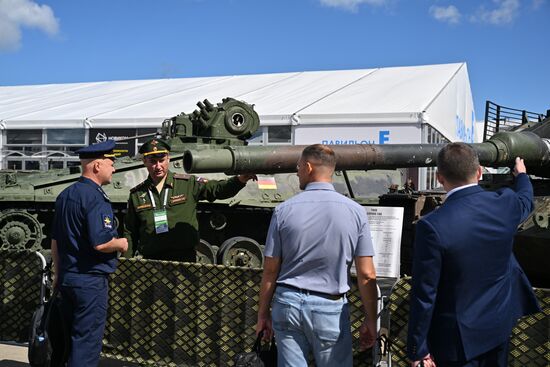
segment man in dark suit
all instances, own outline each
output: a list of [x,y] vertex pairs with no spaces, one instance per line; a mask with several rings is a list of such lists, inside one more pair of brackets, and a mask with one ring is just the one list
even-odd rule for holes
[[514,170],[515,189],[504,188],[495,192],[485,191],[477,185],[482,172],[477,155],[471,147],[463,143],[451,143],[444,147],[438,155],[437,178],[447,192],[446,200],[439,209],[422,218],[416,225],[412,286],[408,332],[407,352],[412,366],[417,366],[422,360],[425,366],[503,366],[507,366],[508,344],[512,328],[520,317],[540,310],[530,284],[512,253],[513,239],[519,224],[525,220],[533,209],[533,190],[522,159],[516,158]]

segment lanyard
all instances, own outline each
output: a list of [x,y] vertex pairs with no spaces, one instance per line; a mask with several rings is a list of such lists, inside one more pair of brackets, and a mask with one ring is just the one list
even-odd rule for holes
[[[166,208],[167,202],[168,192],[169,188],[167,186],[163,191],[164,195],[163,206],[163,208]],[[151,190],[149,188],[148,192],[154,209],[156,210],[157,208],[155,200]]]

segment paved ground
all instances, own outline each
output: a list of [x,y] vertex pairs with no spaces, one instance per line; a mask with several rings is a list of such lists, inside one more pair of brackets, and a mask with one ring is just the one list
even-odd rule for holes
[[[11,344],[4,344],[0,343],[0,367],[28,367],[27,348],[26,346],[22,346]],[[102,359],[98,367],[137,367],[138,365],[106,359]]]

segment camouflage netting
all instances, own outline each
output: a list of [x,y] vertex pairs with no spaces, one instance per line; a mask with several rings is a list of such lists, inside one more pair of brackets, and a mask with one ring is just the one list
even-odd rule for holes
[[[543,311],[520,319],[513,331],[510,343],[509,366],[517,367],[524,366],[537,366],[546,367],[550,365],[550,289],[535,289],[535,293]],[[390,346],[391,359],[394,366],[409,367],[406,356],[407,327],[409,307],[410,277],[399,279],[392,290],[389,302],[390,322],[389,333],[391,341]]]
[[[115,359],[147,365],[164,366],[206,366],[233,365],[233,359],[236,353],[250,350],[253,345],[261,270],[253,269],[132,259],[122,259],[116,273],[111,277],[110,304],[104,339],[103,355]],[[0,251],[0,341],[26,342],[32,313],[39,303],[42,265],[37,255],[26,251]],[[536,293],[544,312],[521,319],[513,332],[510,351],[510,366],[548,366],[550,362],[550,343],[549,339],[550,321],[550,290],[537,289]],[[390,322],[389,330],[391,359],[395,366],[408,366],[405,355],[408,312],[409,277],[397,282],[392,291],[389,302]],[[354,285],[349,297],[351,306],[355,365],[373,365],[370,353],[357,353],[358,331],[362,318],[358,291]]]
[[0,250],[0,340],[5,341],[10,341],[22,343],[28,341],[29,333],[29,327],[33,313],[40,303],[40,293],[42,277],[42,269],[43,265],[41,260],[35,252],[26,251]]
[[[250,350],[255,340],[255,328],[261,270],[220,266],[131,259],[123,259],[111,281],[109,314],[105,332],[103,356],[141,364],[175,366],[209,366],[232,365],[235,354]],[[359,292],[355,291],[349,296],[352,307],[352,324],[356,344],[361,320]],[[357,352],[354,358],[356,366],[373,364],[370,354]]]

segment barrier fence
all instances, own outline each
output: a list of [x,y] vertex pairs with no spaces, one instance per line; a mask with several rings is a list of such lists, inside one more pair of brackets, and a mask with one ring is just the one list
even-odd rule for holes
[[[143,365],[166,366],[232,366],[235,354],[250,350],[255,339],[254,330],[256,319],[261,270],[255,269],[134,259],[121,259],[118,269],[111,277],[109,308],[103,344],[103,356]],[[0,341],[26,342],[32,313],[39,303],[42,266],[37,255],[24,251],[0,251]],[[543,309],[541,313],[522,319],[513,331],[510,354],[510,366],[548,366],[550,362],[550,290],[537,289],[536,293]],[[389,316],[389,351],[393,366],[408,366],[405,355],[406,330],[408,313],[409,278],[403,278],[396,283],[392,290],[388,306]],[[354,342],[354,366],[373,365],[372,353],[358,353],[358,332],[362,319],[361,302],[355,285],[349,294]]]
[[[513,330],[510,343],[509,361],[508,365],[515,367],[534,366],[546,367],[550,366],[550,289],[534,289],[543,312],[527,316],[520,319]],[[409,276],[398,280],[392,289],[389,300],[388,309],[390,314],[389,321],[389,333],[391,340],[389,349],[392,366],[411,366],[406,357],[406,346],[409,305],[408,299],[411,287]]]
[[[259,287],[261,279],[261,270],[225,266],[131,259],[122,259],[110,285],[110,306],[104,340],[103,356],[143,364],[174,366],[223,366],[232,365],[235,354],[250,350],[255,340],[255,327],[257,316]],[[359,329],[362,319],[361,303],[358,291],[354,290],[349,296],[355,345],[357,350]],[[371,353],[361,353],[357,351],[354,358],[356,366],[372,365]]]
[[5,341],[11,341],[23,343],[28,341],[29,327],[33,313],[40,301],[43,266],[42,260],[38,254],[34,252],[22,251],[14,251],[0,250],[0,340]]

